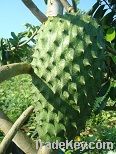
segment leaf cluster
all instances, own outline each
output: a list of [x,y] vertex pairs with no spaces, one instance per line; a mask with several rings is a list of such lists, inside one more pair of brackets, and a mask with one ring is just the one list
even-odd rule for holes
[[11,38],[7,39],[3,38],[0,39],[0,65],[3,65],[11,63],[22,62],[31,62],[32,58],[31,58],[33,53],[33,49],[32,48],[35,43],[35,38],[33,38],[27,42],[27,41],[31,36],[32,38],[32,36],[37,29],[39,29],[39,27],[37,26],[32,26],[32,25],[27,23],[26,25],[25,23],[26,29],[26,31],[18,33],[18,34],[13,33],[15,32],[11,32]]
[[[90,15],[97,20],[97,21],[103,29],[104,31],[104,37],[106,45],[106,51],[108,56],[106,62],[107,67],[109,72],[109,81],[102,85],[102,86],[98,94],[98,96],[96,99],[94,108],[97,115],[97,113],[98,113],[106,107],[109,98],[113,101],[115,101],[116,99],[116,1],[114,0],[97,0],[97,2],[93,5],[91,9],[88,13]],[[115,105],[114,103],[114,108],[116,108]]]

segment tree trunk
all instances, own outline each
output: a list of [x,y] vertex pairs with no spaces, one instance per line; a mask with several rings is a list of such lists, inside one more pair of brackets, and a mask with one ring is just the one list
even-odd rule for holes
[[63,6],[61,2],[59,1],[61,0],[48,0],[47,9],[47,14],[48,18],[50,16],[57,16],[58,14],[63,15]]

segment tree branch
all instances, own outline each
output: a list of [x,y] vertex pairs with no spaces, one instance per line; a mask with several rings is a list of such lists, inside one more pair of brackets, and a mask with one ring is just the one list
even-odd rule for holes
[[70,13],[70,12],[74,12],[74,8],[69,4],[67,0],[60,0],[66,10],[66,11]]
[[[2,130],[6,135],[1,144],[0,145],[0,154],[3,154],[5,150],[6,150],[12,139],[13,139],[13,142],[23,151],[27,154],[36,154],[37,152],[35,148],[35,146],[32,141],[33,140],[31,140],[24,134],[20,131],[17,132],[17,131],[21,126],[27,118],[32,112],[34,108],[32,107],[34,106],[31,106],[27,108],[23,113],[17,120],[12,127],[12,122],[10,122],[10,121],[6,115],[2,112],[0,112],[0,130]],[[15,138],[14,136],[15,134],[16,134]],[[10,132],[9,130],[10,128]],[[12,138],[14,137],[14,139]]]
[[11,78],[12,77],[22,74],[31,74],[32,70],[33,70],[30,64],[24,63],[12,63],[14,64],[5,65],[1,66],[0,69],[0,83]]
[[22,1],[26,6],[33,14],[41,23],[45,22],[47,19],[47,18],[38,8],[34,3],[32,0],[22,0]]

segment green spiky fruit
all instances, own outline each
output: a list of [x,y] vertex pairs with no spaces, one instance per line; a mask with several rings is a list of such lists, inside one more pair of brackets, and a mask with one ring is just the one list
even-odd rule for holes
[[91,112],[95,99],[100,88],[104,78],[105,68],[105,47],[103,39],[103,33],[101,29],[97,23],[90,16],[78,12],[77,14],[68,14],[61,17],[60,16],[54,17],[49,18],[41,27],[38,34],[37,39],[35,50],[33,57],[32,65],[36,74],[33,79],[34,83],[36,87],[36,92],[34,101],[36,105],[36,112],[37,128],[39,136],[43,141],[50,141],[68,139],[73,139],[83,127],[85,123],[86,119]]

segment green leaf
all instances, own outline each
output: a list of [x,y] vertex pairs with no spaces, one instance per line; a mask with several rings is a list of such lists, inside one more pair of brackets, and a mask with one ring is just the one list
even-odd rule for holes
[[2,59],[2,50],[0,48],[0,65],[1,67]]
[[109,94],[111,99],[114,101],[116,100],[116,87],[112,87]]
[[11,46],[17,46],[18,44],[18,43],[15,39],[9,38],[9,42],[13,45]]
[[104,109],[105,105],[106,106],[109,96],[109,92],[111,88],[110,81],[107,81],[107,82],[103,84],[99,92],[97,97],[96,98],[93,111],[97,114],[103,109]]
[[99,6],[99,5],[100,4],[98,0],[92,7],[90,11],[88,13],[89,15],[93,15],[93,14]]
[[111,42],[113,40],[114,40],[116,34],[115,29],[116,28],[112,28],[108,29],[105,37],[106,41]]
[[116,64],[116,56],[112,56],[112,59],[115,64]]
[[2,39],[0,39],[0,65],[1,67],[2,59],[2,49],[1,44],[2,46],[1,42],[2,44]]
[[101,88],[98,94],[98,97],[103,97],[107,92],[110,86],[110,81],[109,81],[105,83],[104,83]]
[[115,5],[116,4],[116,0],[109,0],[107,1],[111,4],[109,5]]
[[111,26],[111,24],[113,21],[115,13],[113,12],[109,12],[108,14],[104,16],[101,22],[102,22],[102,25],[107,25]]
[[48,0],[44,0],[45,4],[47,5]]
[[11,35],[13,38],[14,39],[17,41],[18,41],[18,38],[14,32],[11,32]]
[[74,0],[76,3],[80,1],[78,0]]
[[72,152],[73,151],[69,150],[64,153],[66,154],[72,154]]
[[[105,5],[101,5],[97,10],[94,15],[93,17],[98,19],[102,18],[105,12],[104,13],[104,9]],[[106,11],[106,10],[105,9],[105,11]]]
[[73,1],[77,4],[79,4],[79,1],[81,0],[75,0]]
[[101,13],[101,17],[100,15],[101,19],[105,16],[104,15],[108,9],[104,9]]

